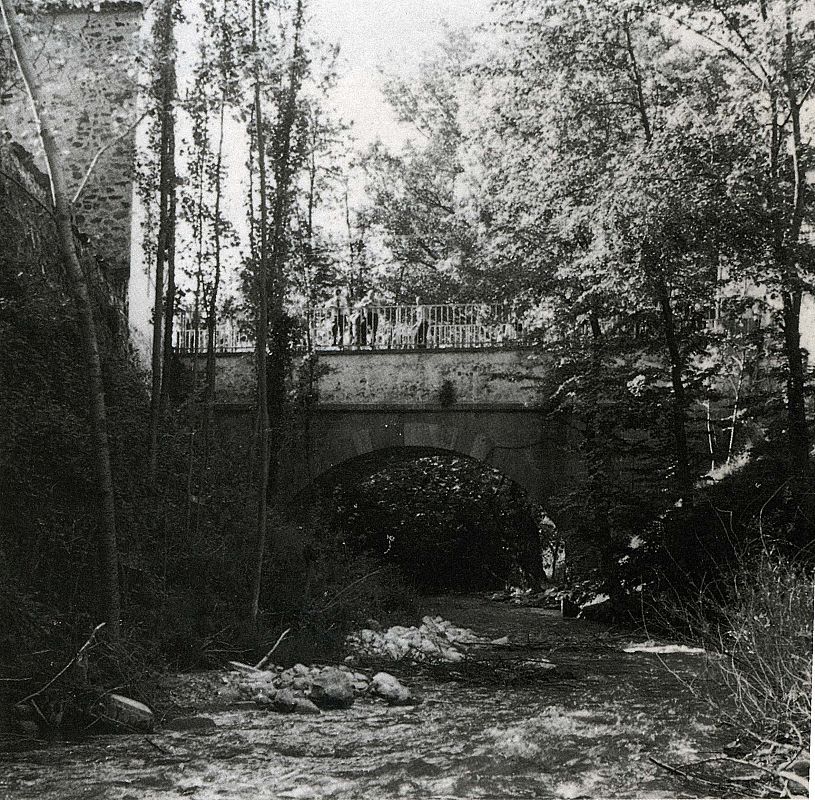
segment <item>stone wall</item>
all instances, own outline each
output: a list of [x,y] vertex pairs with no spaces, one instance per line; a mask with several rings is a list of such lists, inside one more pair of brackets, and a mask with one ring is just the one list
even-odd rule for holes
[[[0,293],[8,289],[13,293],[22,273],[59,289],[67,298],[70,294],[70,283],[64,264],[53,214],[49,178],[36,165],[34,156],[14,141],[0,141]],[[110,337],[110,344],[125,349],[127,341],[127,324],[124,305],[118,293],[108,282],[104,273],[104,262],[97,254],[90,239],[82,231],[76,230],[76,248],[88,279],[91,296],[98,313],[99,335]]]
[[[134,139],[132,128],[137,118],[137,53],[142,15],[141,3],[89,3],[84,8],[74,4],[52,4],[37,16],[21,14],[55,130],[55,135],[64,155],[70,192],[77,190],[96,154],[105,147],[76,205],[76,226],[92,237],[95,251],[108,279],[124,296],[129,271]],[[5,79],[0,92],[1,126],[35,156],[37,166],[44,170],[45,162],[27,99],[22,93],[17,75],[9,66],[7,43],[2,44],[6,52],[0,55],[0,79]]]

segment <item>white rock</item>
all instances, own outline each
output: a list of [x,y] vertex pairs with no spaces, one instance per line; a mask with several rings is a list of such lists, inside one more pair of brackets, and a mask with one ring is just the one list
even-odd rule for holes
[[154,716],[152,710],[145,704],[117,694],[108,694],[100,702],[98,709],[100,715],[105,721],[128,731],[151,732],[154,726]]
[[414,699],[409,689],[403,685],[393,676],[385,672],[380,672],[373,677],[370,688],[370,692],[386,700],[389,704],[396,705],[410,704]]

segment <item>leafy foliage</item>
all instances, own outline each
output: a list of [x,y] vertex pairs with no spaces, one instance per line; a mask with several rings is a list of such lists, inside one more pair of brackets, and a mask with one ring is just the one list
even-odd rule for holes
[[541,554],[540,510],[529,505],[520,489],[498,473],[466,459],[435,456],[424,456],[403,463],[395,462],[358,482],[345,483],[337,476],[339,484],[324,507],[329,519],[351,548],[369,553],[397,566],[410,583],[426,591],[471,590],[518,585],[539,586],[543,577]]

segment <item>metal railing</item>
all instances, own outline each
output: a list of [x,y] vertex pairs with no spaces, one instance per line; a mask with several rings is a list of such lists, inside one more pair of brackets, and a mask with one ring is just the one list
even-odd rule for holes
[[520,321],[515,319],[509,306],[482,304],[440,304],[436,305],[406,305],[372,306],[350,310],[331,307],[313,310],[309,314],[309,329],[312,347],[317,350],[356,348],[385,349],[389,350],[497,347],[520,343],[523,337],[523,329]]
[[[346,305],[327,306],[307,312],[299,345],[304,349],[313,349],[317,351],[499,348],[523,344],[526,339],[526,330],[519,316],[508,305],[474,304],[395,305],[373,305],[349,309]],[[220,321],[216,329],[215,352],[228,353],[250,352],[254,347],[253,337],[244,326],[234,321]],[[188,353],[204,353],[207,349],[206,327],[195,327],[189,317],[182,315],[177,324],[175,340],[177,350]]]
[[[235,353],[250,352],[254,350],[254,337],[242,326],[234,320],[221,320],[216,324],[214,347],[215,353]],[[195,326],[190,316],[182,315],[177,320],[174,335],[176,352],[204,354],[208,349],[208,332],[206,326]]]

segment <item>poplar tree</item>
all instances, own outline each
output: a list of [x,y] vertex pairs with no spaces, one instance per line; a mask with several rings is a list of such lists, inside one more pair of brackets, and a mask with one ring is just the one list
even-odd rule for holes
[[169,367],[172,355],[172,337],[176,289],[175,280],[176,217],[177,203],[175,153],[176,47],[174,34],[177,0],[164,0],[157,11],[153,29],[154,65],[153,99],[156,104],[157,145],[159,156],[158,240],[155,255],[155,274],[151,368],[151,393],[149,435],[149,475],[151,483],[155,481],[158,459],[158,437],[162,414],[167,402],[169,389]]

